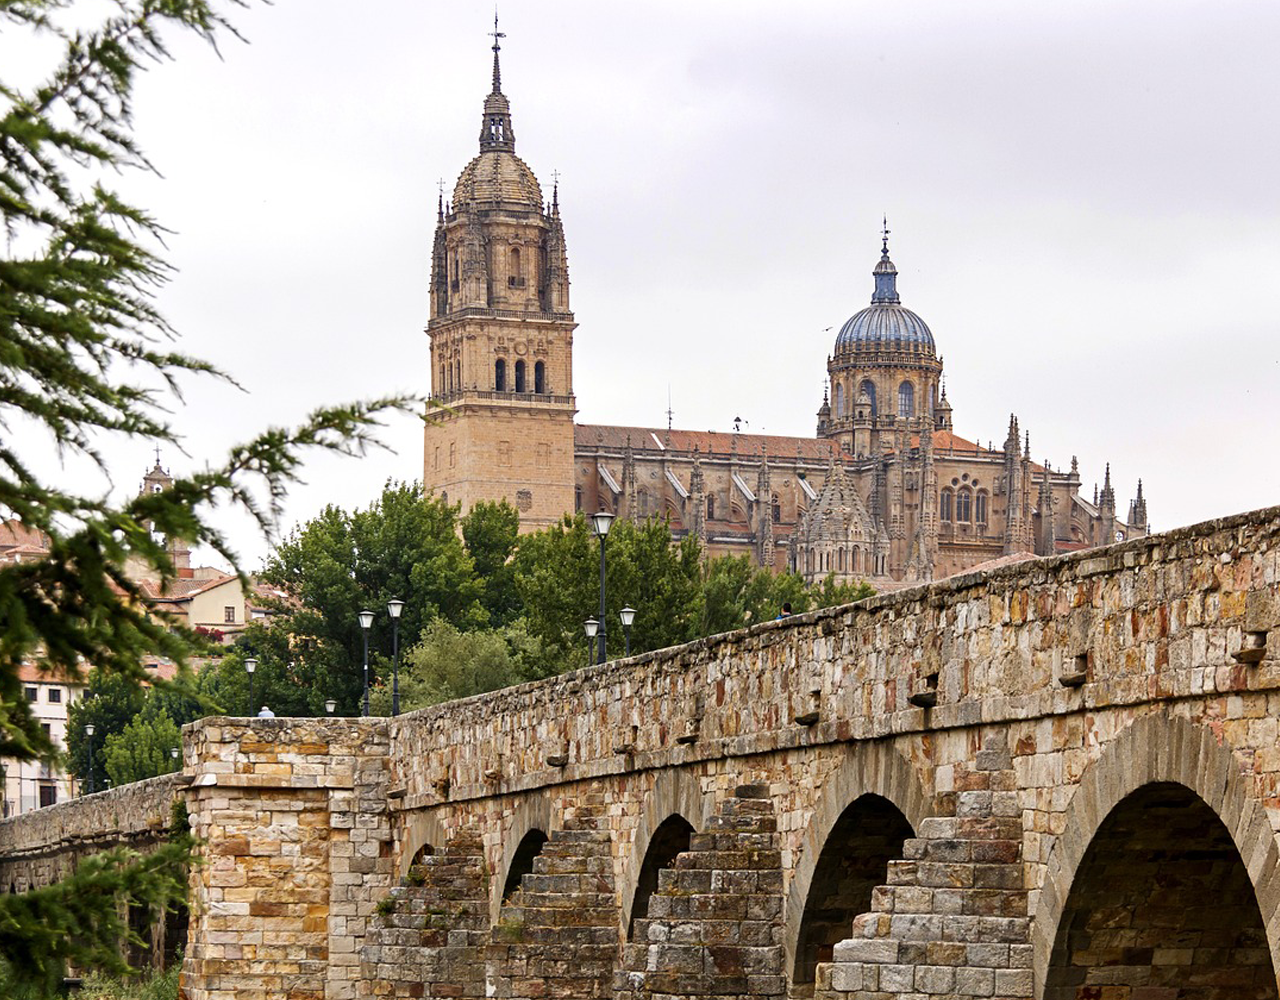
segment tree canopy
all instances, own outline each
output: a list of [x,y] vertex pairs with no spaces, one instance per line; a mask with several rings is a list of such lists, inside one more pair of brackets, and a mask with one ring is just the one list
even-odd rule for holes
[[[115,504],[106,489],[74,487],[47,455],[87,460],[105,473],[104,442],[125,439],[178,445],[181,431],[171,421],[184,379],[202,375],[231,381],[206,361],[179,351],[155,297],[171,273],[163,254],[163,224],[112,188],[121,169],[151,169],[132,129],[132,99],[139,70],[167,57],[165,36],[188,31],[209,42],[234,31],[224,11],[246,5],[242,0],[114,0],[98,24],[83,23],[100,12],[65,0],[0,0],[0,18],[15,45],[49,38],[60,44],[61,56],[43,80],[29,87],[0,68],[0,208],[5,237],[0,252],[0,515],[48,539],[44,557],[0,567],[0,756],[32,759],[55,751],[24,698],[18,670],[27,663],[60,680],[77,682],[86,668],[137,685],[149,679],[143,662],[161,655],[185,665],[198,639],[148,606],[135,566],[164,582],[176,575],[168,542],[175,538],[212,549],[234,567],[239,564],[231,543],[210,515],[215,508],[239,508],[270,534],[308,450],[360,454],[373,443],[381,414],[414,406],[417,401],[399,397],[318,409],[294,429],[270,428],[202,471],[175,480],[170,488]],[[66,958],[84,967],[120,968],[118,907],[123,901],[163,906],[181,886],[185,847],[138,861],[121,852],[84,863],[76,874],[45,890],[0,899],[0,948],[18,973],[51,985]],[[112,766],[95,745],[93,768]]]

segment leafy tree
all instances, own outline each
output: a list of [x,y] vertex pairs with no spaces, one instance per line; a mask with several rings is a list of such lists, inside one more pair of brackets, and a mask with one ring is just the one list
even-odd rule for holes
[[[68,706],[68,720],[66,733],[68,768],[87,789],[91,770],[88,750],[93,747],[92,784],[96,790],[104,790],[109,774],[107,767],[106,740],[123,732],[142,710],[147,700],[147,691],[125,676],[94,670],[89,674],[85,695]],[[91,723],[95,729],[92,739],[85,734],[85,727]]]
[[121,941],[145,944],[127,925],[129,906],[144,906],[154,912],[172,908],[186,897],[186,864],[190,851],[190,838],[181,835],[144,856],[122,847],[81,859],[74,872],[59,882],[19,894],[0,894],[0,956],[4,956],[4,977],[19,995],[23,992],[41,998],[61,995],[61,980],[66,963],[119,975],[133,972],[122,956]]
[[[637,613],[631,636],[633,653],[686,641],[697,636],[701,611],[699,544],[690,536],[673,546],[668,524],[655,519],[640,523],[616,521],[606,540],[607,563],[606,608],[609,656],[621,656],[624,640],[618,612],[629,604]],[[513,562],[516,586],[530,633],[542,641],[546,668],[554,673],[586,663],[586,642],[582,622],[599,614],[599,541],[590,532],[584,516],[567,517],[558,525],[521,537]]]
[[402,645],[413,644],[426,624],[441,618],[465,629],[481,627],[489,620],[481,600],[483,587],[471,558],[458,535],[456,509],[439,497],[424,495],[419,484],[387,483],[379,499],[365,509],[349,513],[332,505],[298,529],[272,554],[261,576],[291,594],[299,603],[281,605],[285,613],[278,627],[287,633],[297,676],[310,680],[314,698],[336,697],[342,712],[354,712],[360,703],[363,686],[363,635],[356,616],[363,608],[375,612],[375,621],[369,635],[372,679],[386,675],[393,641],[386,603],[396,597],[406,602],[399,622]]
[[515,570],[510,561],[516,547],[519,534],[519,513],[509,502],[503,499],[496,502],[478,501],[461,521],[462,535],[478,575],[483,582],[482,602],[493,625],[507,624],[519,614],[520,602],[515,584]]
[[837,583],[834,574],[829,574],[817,588],[811,588],[812,608],[834,607],[859,601],[875,595],[876,591],[865,579],[854,583]]
[[[520,626],[462,632],[448,622],[438,620],[425,628],[420,642],[410,649],[402,661],[400,672],[400,703],[403,712],[520,683],[538,676],[537,646]],[[390,714],[391,690],[389,680],[378,686],[371,696],[371,711],[375,714]]]
[[[207,665],[199,674],[197,689],[217,710],[236,716],[255,715],[264,704],[278,716],[313,716],[322,714],[325,699],[335,695],[329,684],[327,660],[312,649],[308,656],[306,640],[293,634],[289,616],[251,622],[237,638],[235,645],[228,653]],[[249,685],[245,662],[250,656],[257,660],[253,681],[253,704],[249,703]]]
[[171,753],[172,748],[181,747],[181,734],[178,726],[163,709],[153,703],[140,712],[119,732],[107,735],[104,741],[104,755],[107,771],[114,787],[178,770],[181,765],[180,757],[176,760]]
[[[231,28],[221,10],[244,0],[115,0],[97,26],[68,29],[59,18],[86,18],[65,0],[0,0],[0,17],[13,31],[59,39],[64,53],[46,81],[31,88],[0,80],[0,209],[6,238],[0,248],[0,472],[0,515],[48,536],[47,557],[0,567],[0,756],[29,759],[54,752],[26,703],[17,671],[25,662],[68,683],[80,679],[85,666],[141,684],[147,677],[143,660],[162,654],[185,666],[195,638],[188,630],[149,610],[142,587],[126,567],[140,565],[163,580],[175,575],[167,538],[210,547],[235,567],[237,554],[207,516],[214,507],[243,509],[269,534],[308,448],[359,455],[373,440],[380,414],[415,402],[404,397],[319,410],[295,430],[269,429],[200,473],[179,479],[169,489],[115,505],[98,488],[74,489],[37,471],[30,457],[48,451],[88,459],[107,471],[99,445],[112,436],[178,444],[178,434],[168,418],[184,377],[219,373],[208,363],[169,348],[174,333],[155,304],[154,293],[170,271],[160,254],[162,227],[149,213],[119,196],[109,185],[121,168],[150,168],[131,130],[132,88],[138,69],[166,57],[165,30],[190,31],[210,42]],[[135,863],[121,852],[88,863],[55,887],[0,900],[0,949],[20,973],[48,986],[69,957],[82,967],[119,968],[117,903],[121,893],[139,904],[160,904],[180,890],[182,848]]]

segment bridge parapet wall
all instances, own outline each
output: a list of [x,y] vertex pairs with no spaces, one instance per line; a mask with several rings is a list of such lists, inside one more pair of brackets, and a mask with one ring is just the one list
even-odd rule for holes
[[181,775],[173,774],[138,782],[46,807],[0,821],[0,892],[10,887],[19,892],[57,882],[85,855],[116,846],[129,846],[142,851],[168,837],[174,802],[181,799],[184,781]]

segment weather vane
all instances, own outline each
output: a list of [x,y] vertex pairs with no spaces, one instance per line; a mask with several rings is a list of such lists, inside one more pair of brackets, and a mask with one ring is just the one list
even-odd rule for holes
[[493,32],[489,33],[494,40],[493,50],[496,54],[500,49],[499,39],[506,37],[504,33],[500,32],[498,26],[498,12],[495,5],[494,28]]
[[887,242],[890,231],[887,225],[887,214],[883,218],[882,241],[882,252],[886,255],[888,252]]

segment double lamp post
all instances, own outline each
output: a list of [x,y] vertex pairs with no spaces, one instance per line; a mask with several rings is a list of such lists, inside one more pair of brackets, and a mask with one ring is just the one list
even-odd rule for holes
[[[606,587],[606,539],[615,515],[603,510],[589,516],[593,534],[600,540],[599,611],[598,618],[588,618],[583,625],[589,641],[589,662],[605,663],[607,658]],[[624,631],[626,656],[630,656],[630,645],[629,630],[636,613],[631,607],[625,607],[618,612]]]
[[[405,601],[393,599],[387,602],[387,611],[392,623],[393,657],[392,717],[399,715],[398,673],[399,648],[398,635],[398,624],[405,605]],[[369,659],[369,631],[375,618],[375,612],[364,610],[357,615],[362,632],[363,640],[363,715],[367,718],[370,714]]]

